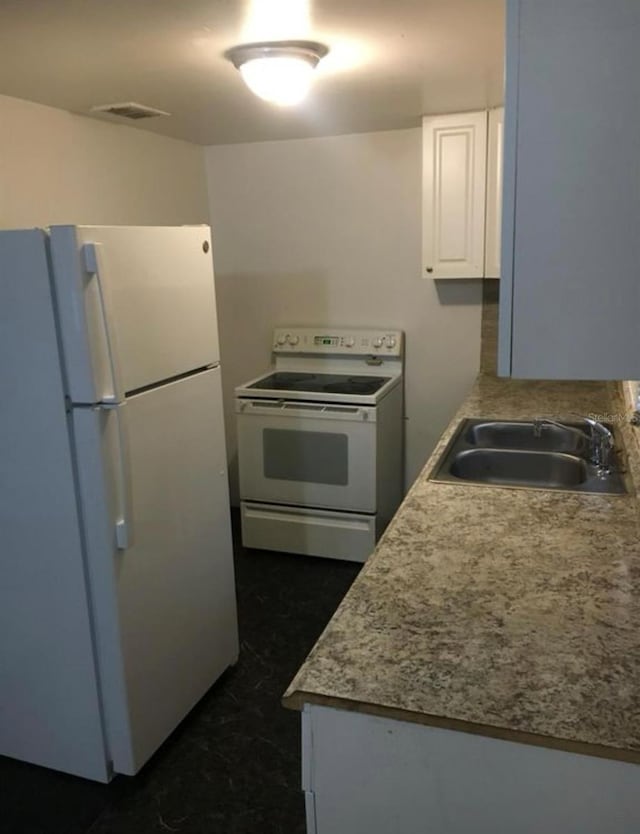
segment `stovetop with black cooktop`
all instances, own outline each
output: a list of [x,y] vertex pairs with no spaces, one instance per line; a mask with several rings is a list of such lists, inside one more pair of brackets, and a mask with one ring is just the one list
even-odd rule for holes
[[335,394],[359,395],[363,396],[375,394],[390,378],[377,376],[318,373],[289,372],[283,371],[271,374],[251,384],[248,388],[258,390],[264,390]]

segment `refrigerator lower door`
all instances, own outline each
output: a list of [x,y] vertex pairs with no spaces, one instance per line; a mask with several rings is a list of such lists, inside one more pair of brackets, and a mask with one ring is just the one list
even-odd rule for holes
[[96,625],[96,637],[107,738],[115,772],[131,774],[138,770],[227,667],[237,661],[238,639],[220,376],[219,367],[143,392],[112,408],[74,408],[73,421],[90,582]]
[[69,397],[73,403],[85,404],[103,401],[121,401],[125,393],[164,381],[189,371],[216,364],[219,360],[215,295],[210,230],[207,226],[177,227],[145,227],[53,226],[50,231],[50,249]]
[[47,267],[44,234],[37,230],[0,233],[0,389],[2,396],[0,415],[0,754],[100,781],[108,781],[109,773],[104,741],[77,500]]

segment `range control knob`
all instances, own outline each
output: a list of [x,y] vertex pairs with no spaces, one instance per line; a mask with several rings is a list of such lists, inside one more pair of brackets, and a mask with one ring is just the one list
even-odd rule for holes
[[344,346],[348,348],[349,348],[353,347],[355,343],[355,339],[352,337],[346,337],[344,341]]
[[294,346],[298,344],[299,340],[299,336],[295,335],[288,335],[287,338],[288,343],[292,346]]
[[383,346],[383,340],[381,337],[377,337],[373,339],[372,343],[373,347],[377,349]]
[[388,349],[389,348],[394,348],[396,345],[396,338],[392,336],[386,336],[384,341]]
[[279,333],[277,337],[277,344],[279,345],[283,345],[286,343],[287,339],[286,335],[282,333]]

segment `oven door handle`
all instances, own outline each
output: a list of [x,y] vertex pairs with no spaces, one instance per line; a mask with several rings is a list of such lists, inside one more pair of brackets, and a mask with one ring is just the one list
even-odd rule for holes
[[281,400],[251,400],[237,399],[236,404],[236,412],[249,415],[308,418],[315,419],[319,418],[335,420],[364,421],[375,422],[375,407],[365,406],[300,402]]

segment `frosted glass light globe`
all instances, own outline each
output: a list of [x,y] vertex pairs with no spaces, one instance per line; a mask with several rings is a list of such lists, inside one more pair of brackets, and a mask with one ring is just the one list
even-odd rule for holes
[[282,106],[288,106],[296,104],[303,100],[310,88],[314,70],[322,58],[330,52],[326,45],[313,41],[278,41],[243,44],[232,47],[223,54],[239,70],[246,84],[253,93],[264,100]]
[[310,88],[314,69],[309,62],[301,58],[284,56],[270,56],[253,59],[241,65],[240,71],[245,82],[254,94],[267,101],[282,106],[290,106],[301,102],[306,96]]

